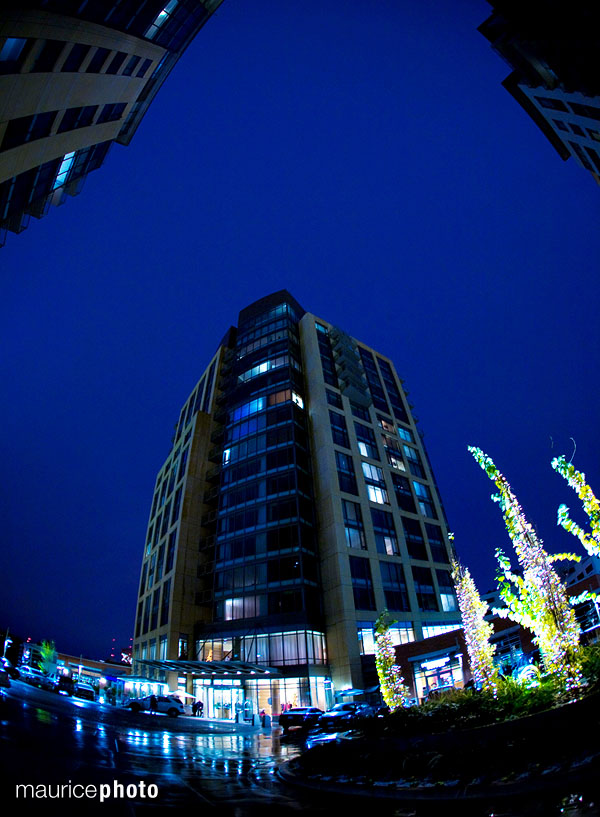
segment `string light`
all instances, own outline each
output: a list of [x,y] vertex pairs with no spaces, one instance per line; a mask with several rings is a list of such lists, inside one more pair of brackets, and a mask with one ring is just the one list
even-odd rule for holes
[[488,604],[482,600],[468,569],[453,560],[452,565],[452,574],[462,619],[463,629],[472,676],[477,686],[497,697],[497,689],[498,673],[493,660],[496,647],[490,643],[490,638],[493,633],[493,624],[484,620],[489,608]]
[[551,465],[568,483],[575,491],[582,501],[584,510],[590,520],[591,533],[587,533],[569,517],[569,508],[563,503],[558,509],[558,518],[557,523],[570,533],[577,537],[590,555],[595,556],[600,556],[600,503],[587,483],[585,476],[582,472],[577,471],[571,463],[567,463],[564,455],[553,459]]
[[383,610],[375,623],[375,659],[382,697],[385,703],[392,712],[401,707],[408,705],[410,698],[410,692],[404,681],[400,668],[396,663],[395,651],[389,630],[392,623],[397,623],[389,621],[387,610]]
[[[490,458],[478,447],[468,447],[478,463],[498,488],[499,493],[492,497],[500,506],[522,573],[518,575],[512,572],[509,560],[500,548],[495,552],[499,567],[500,595],[507,607],[492,611],[501,617],[510,619],[533,631],[534,642],[539,648],[545,670],[555,675],[560,685],[566,690],[578,687],[582,681],[579,653],[579,642],[580,630],[564,584],[552,566],[553,557],[547,553],[533,528],[528,522],[509,484]],[[559,558],[569,558],[578,561],[579,557],[568,554],[560,554]]]

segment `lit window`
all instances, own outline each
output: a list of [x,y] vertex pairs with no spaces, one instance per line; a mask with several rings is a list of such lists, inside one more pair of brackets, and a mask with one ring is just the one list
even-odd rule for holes
[[292,391],[292,401],[296,404],[302,409],[304,408],[304,402],[302,398],[296,393]]
[[388,495],[386,490],[374,485],[367,485],[368,496],[370,501],[380,504],[390,504],[389,501]]
[[53,187],[53,189],[63,186],[66,182],[67,177],[74,160],[75,152],[70,152],[64,156],[58,171]]
[[171,15],[178,5],[178,0],[170,0],[170,2],[161,10],[147,30],[144,36],[152,40],[158,33],[161,27],[169,20]]

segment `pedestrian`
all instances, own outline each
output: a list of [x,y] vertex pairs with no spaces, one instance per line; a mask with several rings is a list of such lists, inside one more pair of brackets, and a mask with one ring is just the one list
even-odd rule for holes
[[198,704],[197,700],[196,702],[195,700],[192,705],[192,714],[193,716],[197,716]]
[[203,712],[204,706],[203,701],[199,700],[197,703],[197,713],[199,717],[203,717]]
[[156,713],[158,709],[158,702],[156,697],[153,693],[150,698],[150,707],[151,713]]

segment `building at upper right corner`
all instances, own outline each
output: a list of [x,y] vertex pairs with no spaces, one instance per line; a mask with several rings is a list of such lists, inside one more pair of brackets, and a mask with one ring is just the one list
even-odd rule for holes
[[580,0],[567,3],[562,0],[531,0],[525,3],[514,0],[489,0],[493,8],[492,14],[478,29],[513,70],[502,84],[538,126],[564,161],[573,156],[578,164],[591,173],[600,185],[600,74],[597,63],[600,44],[598,28],[594,21],[593,4]]
[[42,218],[50,208],[79,193],[87,175],[102,165],[114,141],[127,146],[156,94],[191,41],[219,6],[223,0],[46,0],[4,0],[0,5],[0,247],[7,231],[19,233],[27,227],[31,216]]

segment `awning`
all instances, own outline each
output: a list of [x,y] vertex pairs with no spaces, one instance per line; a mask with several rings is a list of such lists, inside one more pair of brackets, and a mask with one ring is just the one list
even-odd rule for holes
[[232,660],[228,661],[199,661],[175,660],[136,659],[136,662],[157,670],[207,677],[234,678],[260,676],[280,677],[281,673],[276,669],[246,662]]
[[340,691],[339,694],[341,697],[348,696],[354,696],[364,694],[370,694],[375,692],[379,689],[379,685],[376,685],[369,688],[363,689],[349,689]]

